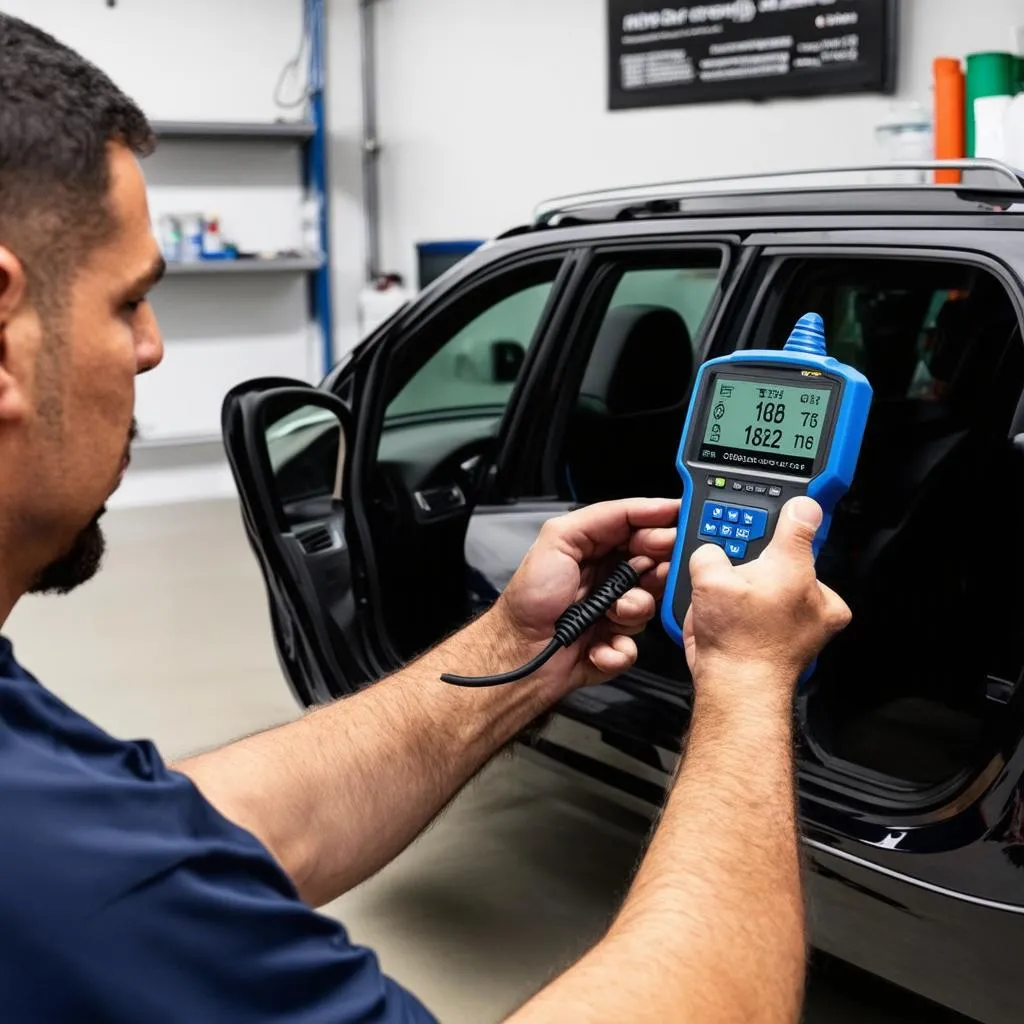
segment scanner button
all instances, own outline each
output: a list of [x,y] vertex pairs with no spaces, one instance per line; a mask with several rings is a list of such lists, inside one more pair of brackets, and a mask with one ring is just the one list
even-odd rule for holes
[[771,486],[768,491],[769,496],[775,497],[779,497],[782,493],[782,489],[778,486]]
[[[749,525],[751,532],[750,540],[758,540],[765,536],[767,528],[768,514],[766,510],[760,509],[744,510],[744,525]],[[752,522],[747,523],[747,516],[752,516]]]
[[716,536],[718,533],[718,524],[709,521],[705,521],[701,529],[701,534],[705,536]]
[[725,517],[728,522],[732,523],[736,523],[740,522],[740,509],[730,507],[725,509]]
[[751,529],[744,527],[735,527],[735,536],[737,540],[748,541],[751,539]]
[[737,540],[731,540],[726,542],[724,546],[726,553],[730,558],[741,559],[745,556],[747,548],[746,542]]
[[735,528],[731,525],[726,523],[722,523],[719,528],[719,536],[727,538],[733,537]]
[[718,505],[710,505],[710,518],[716,520],[722,519],[724,514],[724,506]]

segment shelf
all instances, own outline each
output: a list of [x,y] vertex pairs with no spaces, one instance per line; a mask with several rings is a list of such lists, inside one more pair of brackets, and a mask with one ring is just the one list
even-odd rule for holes
[[159,139],[251,141],[303,141],[313,138],[316,129],[312,122],[213,122],[157,121],[152,123],[153,130]]
[[190,262],[168,262],[166,272],[168,276],[183,275],[253,274],[282,273],[306,273],[318,270],[323,266],[323,259],[316,257],[282,257],[273,259],[257,259],[251,258],[231,260],[214,260]]

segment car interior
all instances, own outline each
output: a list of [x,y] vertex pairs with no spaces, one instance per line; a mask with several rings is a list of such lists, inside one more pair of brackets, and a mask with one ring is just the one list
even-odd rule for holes
[[[1024,497],[1024,457],[1010,439],[1024,383],[1024,354],[1017,314],[1003,285],[986,270],[955,263],[876,260],[793,262],[780,273],[780,297],[751,344],[781,349],[795,320],[809,309],[823,314],[833,354],[863,370],[876,392],[856,478],[839,507],[817,567],[823,580],[842,594],[854,611],[854,623],[826,649],[801,700],[809,756],[869,783],[907,791],[936,786],[975,766],[991,747],[990,733],[1018,681],[1024,655],[1019,578],[1024,550],[1015,531],[988,534],[995,509],[1010,519]],[[678,493],[678,478],[668,479],[683,422],[692,360],[669,310],[642,308],[612,310],[598,334],[564,446],[566,469],[576,500],[587,501],[644,493]],[[678,686],[688,677],[680,651],[654,628],[643,639],[638,669]],[[645,443],[603,446],[598,460],[589,439],[625,435],[633,428]],[[651,382],[658,382],[657,401],[649,401]]]
[[847,272],[844,288],[833,278],[832,295],[846,299],[861,340],[862,366],[876,393],[854,485],[838,508],[819,568],[822,579],[843,594],[855,615],[852,624],[824,652],[805,700],[807,736],[820,753],[919,786],[937,785],[975,766],[990,751],[999,711],[1012,695],[1022,667],[1020,588],[1016,586],[1023,551],[1014,530],[1002,535],[998,550],[986,549],[976,525],[991,490],[1009,518],[1021,504],[1024,463],[1010,436],[1024,381],[1024,352],[1017,315],[1004,287],[987,271],[949,264],[891,264],[857,269],[860,280]]

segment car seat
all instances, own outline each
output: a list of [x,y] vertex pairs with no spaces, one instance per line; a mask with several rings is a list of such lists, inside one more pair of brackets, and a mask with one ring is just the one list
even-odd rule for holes
[[682,487],[674,466],[694,364],[690,332],[681,316],[672,309],[658,305],[634,304],[612,308],[607,314],[596,338],[567,434],[566,451],[567,479],[573,496],[582,503],[636,495],[678,495]]

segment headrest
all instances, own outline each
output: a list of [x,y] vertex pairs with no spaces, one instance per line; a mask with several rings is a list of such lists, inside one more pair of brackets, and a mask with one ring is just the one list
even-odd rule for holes
[[624,415],[673,407],[685,400],[693,369],[692,341],[686,323],[677,312],[664,306],[634,304],[617,307],[608,312],[597,337],[581,388],[581,397],[588,406],[610,415]]

